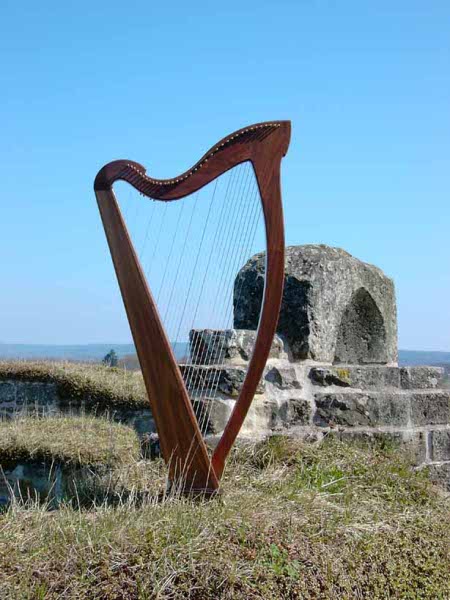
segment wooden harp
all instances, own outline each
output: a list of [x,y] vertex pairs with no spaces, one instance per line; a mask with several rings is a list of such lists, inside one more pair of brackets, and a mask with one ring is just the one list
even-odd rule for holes
[[[206,153],[191,169],[172,179],[160,180],[149,177],[144,167],[130,160],[116,160],[104,166],[95,177],[94,189],[111,254],[159,437],[162,454],[169,467],[170,482],[180,483],[185,491],[213,493],[218,489],[227,456],[241,428],[262,375],[276,330],[283,290],[284,276],[284,229],[280,182],[280,169],[282,157],[286,154],[290,139],[290,121],[261,123],[241,129],[223,139]],[[255,189],[259,192],[258,205],[263,216],[266,246],[266,266],[263,298],[253,352],[249,361],[246,376],[226,427],[211,456],[205,443],[186,384],[176,359],[153,294],[150,290],[112,187],[119,179],[129,184],[142,195],[167,204],[188,197],[235,168],[242,168],[243,163],[251,166],[255,182]]]

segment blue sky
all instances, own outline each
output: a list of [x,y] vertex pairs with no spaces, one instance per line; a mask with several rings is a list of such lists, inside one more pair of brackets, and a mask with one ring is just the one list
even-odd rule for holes
[[154,2],[20,2],[3,0],[0,27],[0,99],[1,249],[0,341],[34,343],[128,342],[130,337],[92,191],[92,181],[98,169],[112,158],[125,157],[142,162],[154,176],[169,177],[185,169],[221,137],[238,128],[258,121],[288,118],[294,123],[291,147],[282,167],[287,238],[289,244],[322,243],[343,247],[357,257],[380,266],[396,282],[399,317],[399,339],[401,348],[450,350],[450,233],[450,4],[446,1],[342,1]]

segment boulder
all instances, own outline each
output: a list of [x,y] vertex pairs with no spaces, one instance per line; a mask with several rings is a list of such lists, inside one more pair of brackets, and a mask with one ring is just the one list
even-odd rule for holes
[[[344,250],[323,245],[288,246],[285,261],[285,285],[278,327],[278,334],[287,341],[294,360],[312,359],[319,362],[341,364],[397,364],[397,322],[394,283],[378,268],[356,259]],[[252,257],[239,272],[235,280],[234,297],[234,328],[255,330],[257,326],[264,287],[265,252]]]

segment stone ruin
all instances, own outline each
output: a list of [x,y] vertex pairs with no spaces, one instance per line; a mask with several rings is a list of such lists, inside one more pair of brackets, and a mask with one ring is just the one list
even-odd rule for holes
[[[397,364],[397,328],[394,283],[377,268],[360,261],[341,249],[322,246],[290,246],[286,249],[285,270],[285,286],[278,328],[278,333],[286,340],[293,362],[308,359],[329,364]],[[235,285],[239,292],[239,296],[235,301],[234,328],[253,330],[257,328],[264,283],[265,253],[260,253],[251,258],[238,274]]]
[[[290,435],[315,440],[331,434],[342,438],[383,439],[403,445],[411,454],[417,466],[428,466],[433,477],[450,487],[450,389],[444,386],[443,369],[436,367],[399,367],[397,360],[397,322],[394,284],[379,268],[359,261],[343,250],[322,245],[287,247],[285,269],[285,287],[278,328],[264,373],[241,433],[240,438],[253,440],[276,434]],[[189,341],[197,359],[195,367],[179,365],[189,383],[189,390],[200,418],[208,414],[207,433],[211,442],[222,432],[238,397],[253,348],[264,285],[264,254],[257,254],[245,264],[236,277],[234,307],[234,330],[192,330]],[[77,414],[89,408],[77,400],[61,397],[57,382],[0,381],[0,418],[34,411],[40,414]],[[112,417],[131,426],[144,438],[156,431],[150,408],[116,408]]]
[[[264,374],[240,436],[255,439],[275,434],[283,434],[315,439],[331,434],[344,438],[385,439],[402,445],[410,452],[417,466],[427,465],[433,477],[450,487],[450,389],[443,387],[444,371],[437,367],[398,367],[396,303],[394,284],[379,268],[360,261],[343,250],[322,245],[307,245],[287,247],[285,266],[285,287],[278,328]],[[190,346],[205,349],[199,355],[208,356],[208,367],[198,362],[191,383],[195,401],[197,383],[199,389],[209,382],[219,382],[216,391],[203,399],[203,410],[210,412],[209,433],[212,439],[222,431],[236,401],[253,347],[264,284],[264,252],[251,258],[238,273],[235,284],[234,313],[234,329],[221,331],[193,330],[190,335]]]

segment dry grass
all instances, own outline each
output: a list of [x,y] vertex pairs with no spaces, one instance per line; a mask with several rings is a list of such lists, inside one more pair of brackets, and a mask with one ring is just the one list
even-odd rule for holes
[[[406,459],[391,449],[369,449],[331,439],[320,445],[305,445],[277,437],[267,443],[237,449],[229,464],[221,496],[207,503],[169,496],[161,502],[155,499],[164,481],[165,469],[160,461],[141,461],[118,470],[118,491],[130,490],[114,508],[106,503],[81,511],[64,505],[58,512],[49,512],[37,505],[28,509],[16,504],[0,517],[0,598],[135,599],[259,599],[442,598],[450,598],[450,504],[447,496],[429,483],[425,472],[413,472]],[[151,490],[156,495],[138,503],[140,490]]]
[[0,421],[0,465],[13,461],[44,461],[61,463],[67,465],[116,465],[138,460],[140,446],[137,436],[131,428],[105,419],[86,416],[80,417],[66,417],[42,418],[25,417],[7,421]]
[[148,401],[141,372],[131,372],[124,369],[107,367],[103,365],[62,362],[38,361],[0,361],[0,380],[12,380],[56,383],[60,397],[82,402],[89,406],[97,406],[105,408],[148,408]]

